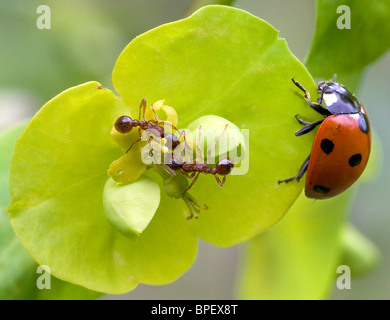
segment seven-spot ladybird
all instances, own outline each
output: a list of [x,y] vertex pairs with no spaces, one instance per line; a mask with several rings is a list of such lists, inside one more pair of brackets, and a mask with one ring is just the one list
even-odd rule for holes
[[[293,78],[293,83],[304,92],[304,97],[306,101],[314,110],[323,115],[324,119],[311,123],[302,120],[296,115],[296,120],[305,127],[294,133],[298,136],[308,133],[320,124],[314,140],[311,153],[305,161],[296,176],[279,182],[288,182],[295,179],[300,180],[307,170],[305,189],[306,196],[315,199],[325,199],[338,195],[352,185],[362,173],[368,161],[371,145],[371,135],[369,122],[363,106],[349,90],[339,83],[331,81],[320,82],[318,86],[319,99],[315,102],[311,102],[309,92]],[[325,107],[321,106],[324,101]]]

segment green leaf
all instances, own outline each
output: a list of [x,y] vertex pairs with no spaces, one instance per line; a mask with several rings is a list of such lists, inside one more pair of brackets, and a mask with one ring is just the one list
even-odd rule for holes
[[27,299],[33,290],[31,284],[34,280],[32,271],[36,264],[33,260],[20,244],[11,227],[9,221],[9,216],[5,212],[10,200],[8,188],[9,170],[14,146],[17,139],[24,129],[25,125],[21,125],[6,131],[0,136],[0,148],[2,155],[0,158],[0,299]]
[[[365,66],[371,63],[389,49],[390,45],[390,2],[386,0],[368,1],[356,1],[330,0],[317,0],[316,30],[311,49],[308,55],[306,64],[312,75],[316,77],[323,77],[327,79],[333,78],[334,73],[343,78],[350,82],[350,76],[358,76]],[[339,6],[350,7],[350,29],[339,29],[337,25],[338,21],[343,24],[345,9]],[[336,13],[339,7],[340,7],[340,13]]]
[[322,299],[326,298],[332,285],[332,280],[336,275],[336,268],[342,252],[341,235],[346,219],[346,214],[350,208],[350,197],[354,190],[350,190],[338,196],[327,200],[313,200],[307,198],[302,194],[283,220],[275,227],[251,240],[246,246],[240,281],[239,294],[239,299]]
[[103,192],[103,202],[105,214],[110,223],[120,232],[125,236],[136,241],[148,225],[153,217],[158,207],[160,198],[160,190],[157,184],[146,178],[142,178],[131,184],[125,185],[119,185],[110,177],[106,183]]
[[22,246],[16,237],[9,221],[9,215],[5,211],[10,202],[10,198],[8,188],[9,170],[11,162],[12,154],[16,141],[24,130],[26,125],[22,124],[9,129],[0,136],[0,150],[2,150],[2,156],[0,159],[0,259],[0,300],[41,299],[94,299],[100,297],[101,293],[88,290],[84,288],[51,277],[51,290],[39,290],[36,285],[37,277],[37,265],[31,257]]
[[179,201],[169,205],[163,198],[161,206],[170,206],[173,212],[165,212],[157,211],[153,220],[136,243],[123,236],[111,226],[104,214],[102,195],[104,186],[107,180],[107,170],[111,162],[120,156],[122,151],[111,138],[110,133],[114,120],[127,111],[119,99],[95,82],[90,82],[67,90],[51,100],[35,115],[16,145],[11,168],[10,183],[12,202],[10,209],[12,226],[25,247],[39,264],[49,266],[53,275],[59,278],[94,290],[111,293],[123,293],[132,289],[140,282],[152,284],[159,284],[173,281],[191,265],[195,257],[196,249],[196,238],[181,215],[183,205]]
[[293,133],[300,128],[294,117],[297,113],[307,120],[316,120],[320,118],[307,106],[300,91],[290,80],[294,77],[312,92],[316,91],[315,84],[305,68],[289,50],[284,39],[278,39],[278,31],[266,22],[242,10],[221,6],[208,6],[199,10],[189,18],[161,26],[134,39],[120,55],[113,72],[113,84],[126,103],[135,111],[141,98],[146,96],[150,102],[163,99],[178,112],[179,128],[185,128],[193,121],[203,115],[217,115],[230,121],[242,129],[249,129],[249,171],[243,175],[229,175],[222,189],[211,175],[201,176],[191,190],[198,202],[206,204],[210,208],[200,213],[200,218],[191,220],[192,229],[204,240],[220,246],[229,246],[246,240],[267,229],[279,221],[298,196],[303,187],[302,183],[279,185],[277,181],[295,175],[310,150],[313,134],[298,138]]
[[235,0],[193,0],[191,5],[187,11],[189,16],[189,14],[191,14],[198,9],[204,6],[209,5],[217,4],[222,5],[233,5],[234,1]]

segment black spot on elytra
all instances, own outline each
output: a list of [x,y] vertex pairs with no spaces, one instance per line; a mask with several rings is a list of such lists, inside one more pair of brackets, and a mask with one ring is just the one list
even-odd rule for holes
[[369,123],[366,115],[362,113],[359,113],[359,117],[358,122],[359,127],[362,132],[368,134],[370,130],[369,125]]
[[316,193],[325,194],[329,192],[330,190],[330,188],[319,185],[315,185],[313,188],[313,189]]
[[323,139],[321,142],[321,148],[326,154],[330,154],[333,150],[334,146],[333,142],[327,139]]
[[358,166],[361,162],[362,158],[362,155],[360,154],[356,154],[352,156],[349,159],[349,165],[352,167]]

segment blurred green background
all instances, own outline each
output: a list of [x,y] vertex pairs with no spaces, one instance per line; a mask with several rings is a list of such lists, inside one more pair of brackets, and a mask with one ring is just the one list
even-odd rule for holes
[[[60,92],[72,86],[92,80],[99,81],[105,87],[114,90],[111,81],[111,73],[118,55],[134,37],[158,25],[183,18],[191,12],[194,1],[186,0],[121,0],[105,1],[101,0],[79,1],[67,0],[45,1],[51,10],[51,30],[39,30],[35,23],[40,15],[36,11],[41,2],[33,0],[1,0],[0,8],[0,129],[4,129],[23,119],[28,119],[47,101]],[[387,88],[390,81],[390,54],[386,54],[367,68],[357,95],[366,108],[372,125],[383,145],[383,165],[377,180],[361,187],[351,215],[352,222],[370,239],[378,246],[383,255],[382,263],[371,273],[361,278],[353,278],[351,290],[333,290],[331,299],[390,299],[390,250],[387,244],[388,236],[390,198],[387,196],[390,171],[387,161],[389,152],[390,127],[387,122],[390,118],[389,100],[390,93]],[[235,277],[240,258],[240,245],[229,248],[218,248],[200,241],[198,258],[190,270],[174,283],[163,286],[140,285],[132,292],[119,296],[104,295],[103,299],[234,299]],[[315,24],[315,0],[240,0],[233,2],[235,6],[248,11],[272,24],[287,41],[292,52],[303,62],[313,37]],[[330,46],[333,39],[328,39]]]

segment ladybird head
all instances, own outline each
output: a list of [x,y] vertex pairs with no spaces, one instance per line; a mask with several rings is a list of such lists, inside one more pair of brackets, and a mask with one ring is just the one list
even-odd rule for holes
[[350,91],[347,89],[341,84],[337,82],[331,81],[323,81],[318,84],[318,92],[320,95],[323,94],[329,94],[334,93],[345,94]]
[[356,98],[346,87],[339,83],[332,81],[323,81],[318,84],[318,92],[320,96],[318,100],[319,104],[320,103],[324,102],[327,109],[333,114],[348,114],[357,113],[361,111],[361,106],[359,102]]

